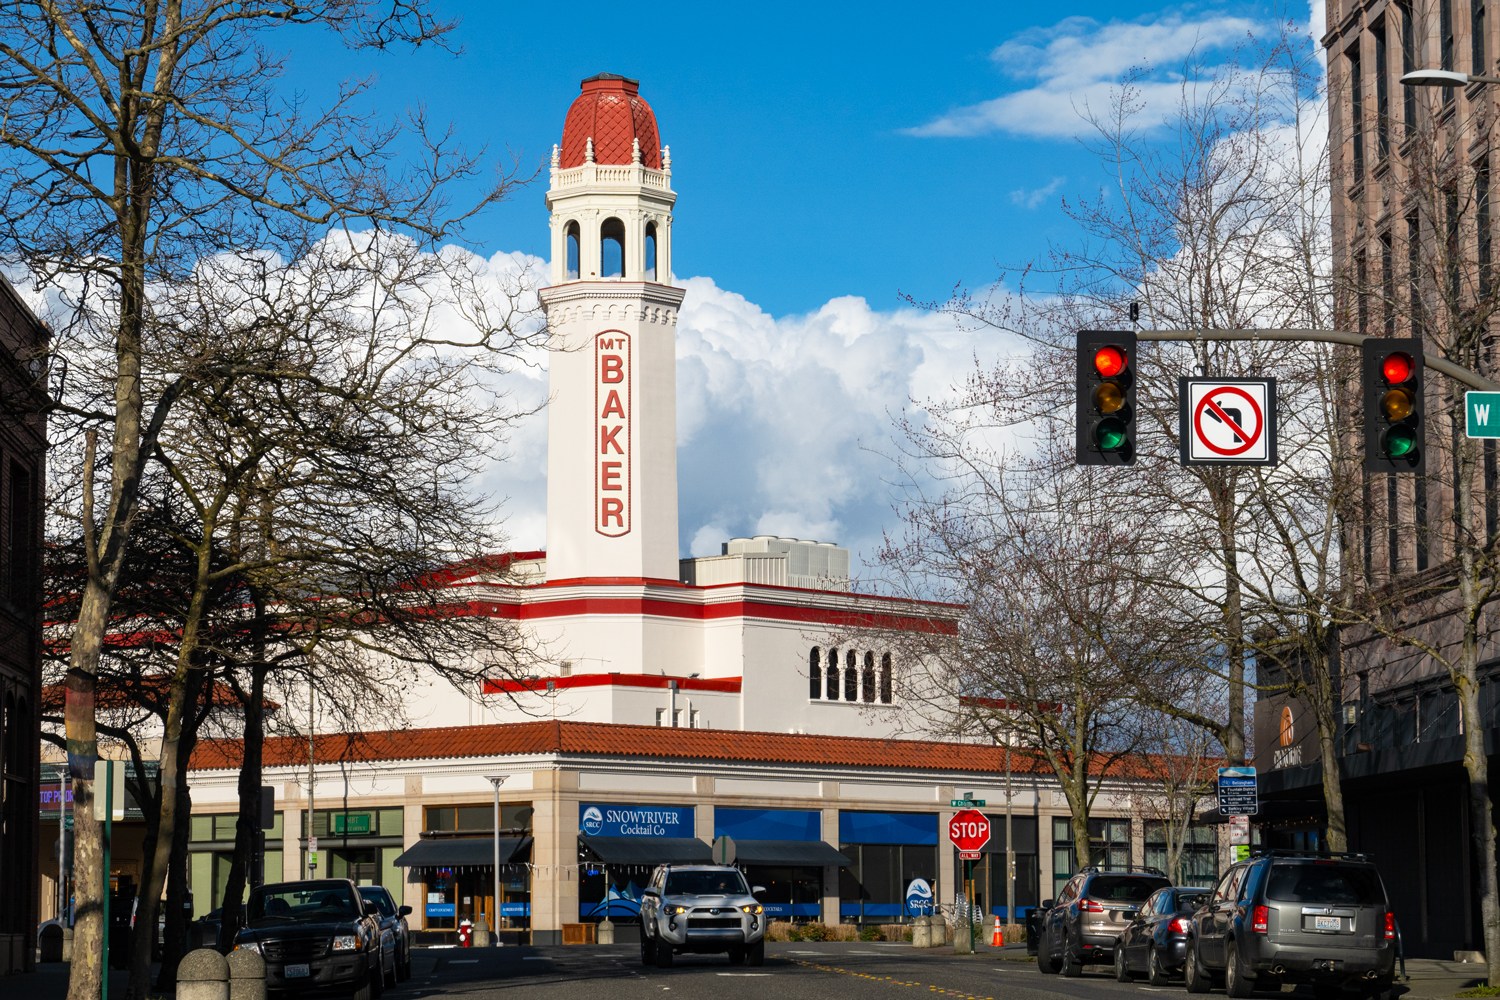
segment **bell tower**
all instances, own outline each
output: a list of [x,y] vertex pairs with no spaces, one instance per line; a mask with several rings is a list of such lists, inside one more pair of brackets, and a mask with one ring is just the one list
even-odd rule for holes
[[638,93],[638,82],[612,73],[586,79],[566,118],[561,144],[553,149],[547,200],[551,223],[551,284],[540,296],[549,328],[547,575],[550,581],[589,578],[677,580],[679,555],[675,423],[675,328],[684,290],[670,286],[672,206],[670,149],[660,146],[655,114]]

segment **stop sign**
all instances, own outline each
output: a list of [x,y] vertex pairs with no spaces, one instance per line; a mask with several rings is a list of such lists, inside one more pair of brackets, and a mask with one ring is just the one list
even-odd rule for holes
[[949,838],[955,848],[961,852],[979,852],[989,840],[991,835],[991,823],[985,815],[976,809],[962,809],[953,816],[948,825]]

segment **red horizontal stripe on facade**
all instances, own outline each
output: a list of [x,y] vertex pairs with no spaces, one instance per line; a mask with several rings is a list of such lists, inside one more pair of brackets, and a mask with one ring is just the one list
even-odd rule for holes
[[[581,597],[523,603],[518,602],[470,601],[467,606],[470,612],[517,620],[533,620],[590,615],[647,616],[703,621],[748,618],[854,628],[888,629],[946,635],[956,634],[957,622],[949,617],[927,617],[886,612],[865,612],[744,600],[707,604],[688,603],[648,597]],[[451,613],[463,613],[459,605]]]
[[666,690],[674,680],[679,690],[715,692],[737,694],[742,690],[742,678],[712,678],[670,677],[663,675],[601,673],[597,674],[582,674],[553,678],[517,679],[486,679],[482,686],[482,694],[513,693],[528,691],[543,691],[550,685],[557,690],[604,686],[616,686]]

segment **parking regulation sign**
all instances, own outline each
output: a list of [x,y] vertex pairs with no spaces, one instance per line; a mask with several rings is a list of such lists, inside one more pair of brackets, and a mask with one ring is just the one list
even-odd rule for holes
[[1276,396],[1274,379],[1183,378],[1179,380],[1179,436],[1181,465],[1274,465],[1277,461],[1275,425]]

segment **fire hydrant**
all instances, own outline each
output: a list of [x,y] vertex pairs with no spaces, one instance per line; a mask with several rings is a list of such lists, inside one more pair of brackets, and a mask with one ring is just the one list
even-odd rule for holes
[[472,921],[468,919],[463,919],[458,926],[458,930],[459,946],[465,948],[471,947],[473,926]]

